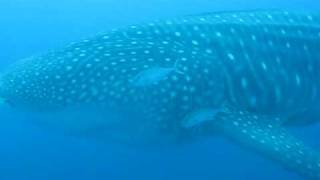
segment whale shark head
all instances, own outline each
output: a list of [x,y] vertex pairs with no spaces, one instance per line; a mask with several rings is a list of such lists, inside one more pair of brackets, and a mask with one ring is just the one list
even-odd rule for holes
[[8,105],[18,109],[29,110],[34,110],[42,106],[43,104],[36,106],[34,104],[40,100],[36,97],[42,97],[41,93],[44,91],[39,91],[40,81],[37,81],[37,67],[31,65],[35,63],[35,58],[29,58],[27,59],[23,59],[8,67],[7,71],[3,72],[0,76],[0,98],[2,102]]

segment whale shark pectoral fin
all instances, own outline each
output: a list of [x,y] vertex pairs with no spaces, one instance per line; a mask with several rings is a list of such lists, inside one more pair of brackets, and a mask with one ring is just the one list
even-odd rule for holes
[[[220,113],[215,117],[214,126],[219,130],[228,138],[233,141],[235,141],[242,145],[250,148],[281,163],[285,167],[290,170],[294,171],[303,176],[309,179],[320,179],[320,155],[318,152],[307,146],[304,143],[288,133],[288,131],[280,126],[269,123],[264,116],[237,111],[233,112],[226,112]],[[271,123],[273,120],[269,119]]]

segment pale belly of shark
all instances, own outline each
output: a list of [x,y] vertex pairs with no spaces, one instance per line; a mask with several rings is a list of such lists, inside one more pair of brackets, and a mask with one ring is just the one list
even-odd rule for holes
[[84,131],[89,134],[98,131],[106,136],[128,136],[134,141],[141,138],[151,141],[165,136],[176,140],[220,133],[231,139],[273,158],[288,168],[296,171],[305,177],[320,179],[320,155],[286,132],[285,125],[292,123],[311,123],[319,118],[320,28],[320,15],[311,13],[291,13],[279,11],[265,12],[242,12],[207,14],[195,16],[190,16],[122,28],[73,44],[64,49],[52,51],[46,54],[29,58],[20,62],[8,69],[1,79],[1,95],[5,101],[17,108],[28,109],[33,112],[58,114],[66,117],[49,120],[76,131]]

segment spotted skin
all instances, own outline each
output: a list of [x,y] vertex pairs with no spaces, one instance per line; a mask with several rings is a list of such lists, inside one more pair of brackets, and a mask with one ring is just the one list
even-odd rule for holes
[[[313,151],[307,158],[301,153],[296,157],[298,149],[287,159],[283,160],[281,156],[289,151],[284,148],[299,140],[284,133],[278,133],[283,131],[281,125],[292,120],[303,122],[308,120],[299,117],[305,113],[320,117],[318,113],[319,102],[320,30],[320,15],[315,13],[291,13],[283,11],[254,11],[250,12],[230,12],[189,16],[168,20],[162,20],[118,29],[72,44],[65,48],[23,60],[14,65],[2,76],[0,94],[9,103],[16,107],[44,112],[53,112],[80,105],[86,105],[122,109],[124,114],[133,113],[140,120],[131,122],[132,126],[124,128],[126,132],[133,133],[129,136],[149,137],[148,133],[153,132],[179,139],[206,134],[221,130],[230,138],[270,156],[306,177],[319,179],[320,173],[319,154]],[[197,115],[198,123],[190,122],[198,125],[194,128],[182,126],[187,117],[204,109],[218,114],[216,115]],[[198,119],[214,116],[212,121]],[[255,133],[260,133],[259,139],[253,137]],[[261,126],[261,132],[254,129]],[[303,151],[310,152],[308,148],[303,148]],[[226,111],[230,106],[233,111]],[[305,146],[299,142],[299,147]],[[291,168],[290,163],[296,165]]]

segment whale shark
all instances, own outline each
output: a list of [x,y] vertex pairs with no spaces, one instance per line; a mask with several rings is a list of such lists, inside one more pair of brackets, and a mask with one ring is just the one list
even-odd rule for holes
[[190,141],[198,138],[221,135],[233,142],[252,150],[280,164],[286,169],[294,172],[307,179],[320,179],[320,155],[318,151],[305,143],[290,132],[290,127],[316,124],[320,116],[320,14],[315,12],[292,12],[277,10],[271,11],[251,11],[219,12],[185,16],[118,28],[71,44],[64,48],[57,49],[21,60],[10,66],[2,73],[0,81],[0,96],[3,102],[21,111],[44,115],[40,118],[43,123],[61,127],[74,133],[103,136],[118,141],[125,140],[138,143],[156,143],[162,141],[180,142]]

